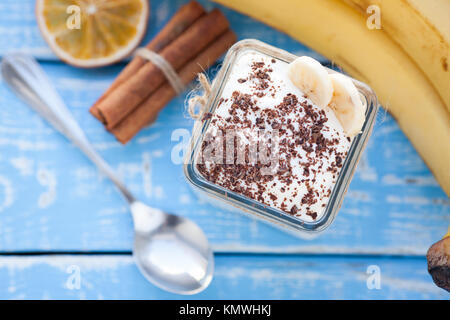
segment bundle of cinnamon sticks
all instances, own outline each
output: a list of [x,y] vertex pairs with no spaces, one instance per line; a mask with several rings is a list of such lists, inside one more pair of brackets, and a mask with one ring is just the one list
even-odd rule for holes
[[[159,111],[176,95],[176,91],[167,80],[164,74],[159,67],[137,55],[123,70],[109,88],[91,108],[90,111],[121,143],[125,144],[143,128],[155,120]],[[191,1],[180,9],[160,32],[146,47],[162,56],[175,70],[184,85],[188,84],[201,72],[210,66],[236,42],[236,36],[229,28],[229,23],[223,14],[217,9],[207,13],[201,5],[195,1]]]

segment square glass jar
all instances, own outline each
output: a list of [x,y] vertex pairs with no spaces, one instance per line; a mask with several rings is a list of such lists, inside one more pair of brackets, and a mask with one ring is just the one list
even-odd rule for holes
[[[273,225],[285,231],[301,236],[305,234],[317,233],[326,229],[334,220],[339,210],[362,153],[371,134],[378,109],[378,105],[376,96],[370,87],[359,81],[352,79],[360,94],[362,102],[366,107],[366,119],[361,133],[354,137],[349,150],[331,193],[324,211],[320,218],[312,222],[306,221],[243,195],[232,191],[206,180],[198,170],[196,164],[203,140],[211,119],[207,119],[202,123],[197,122],[193,130],[190,147],[184,166],[184,172],[188,181],[201,198],[215,205],[228,210],[241,212]],[[295,55],[257,40],[249,39],[238,42],[228,51],[223,64],[213,83],[212,90],[206,106],[206,112],[214,113],[235,62],[241,55],[251,50],[285,63],[289,63],[296,59]],[[337,71],[328,69],[331,74]]]

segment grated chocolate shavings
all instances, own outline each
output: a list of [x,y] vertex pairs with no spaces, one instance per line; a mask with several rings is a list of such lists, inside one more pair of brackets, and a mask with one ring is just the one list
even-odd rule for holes
[[[220,108],[227,108],[223,116],[216,114],[205,114],[203,119],[215,119],[214,130],[209,130],[213,138],[223,137],[218,149],[213,151],[214,160],[206,159],[196,165],[198,170],[208,181],[260,202],[265,205],[275,207],[291,215],[298,216],[308,216],[315,221],[325,207],[331,192],[330,185],[324,182],[323,174],[336,179],[347,153],[339,148],[341,141],[328,124],[329,120],[326,112],[311,104],[305,97],[289,92],[280,97],[279,92],[284,88],[278,83],[274,85],[273,66],[266,62],[257,60],[248,66],[248,74],[235,79],[234,85],[235,89],[231,94],[220,99]],[[201,149],[203,156],[211,147],[211,142],[203,141]],[[260,100],[269,98],[273,100],[273,106],[261,107]],[[275,170],[267,160],[276,153],[277,163]],[[279,132],[279,140],[261,133]],[[256,160],[254,156],[255,148],[259,152]],[[231,139],[226,135],[233,132]],[[274,64],[276,60],[271,58],[270,62]]]

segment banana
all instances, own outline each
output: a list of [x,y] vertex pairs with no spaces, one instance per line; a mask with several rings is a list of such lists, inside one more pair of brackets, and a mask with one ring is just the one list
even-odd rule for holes
[[331,74],[329,77],[333,85],[333,95],[329,104],[330,108],[334,111],[346,134],[351,137],[361,132],[362,127],[365,121],[365,108],[361,101],[358,91],[351,79],[344,75],[340,74]]
[[333,94],[333,86],[327,71],[317,60],[307,56],[301,56],[290,63],[288,70],[288,76],[294,85],[298,88],[316,105],[324,109],[330,102]]
[[360,132],[365,120],[365,108],[361,101],[358,91],[350,78],[341,74],[329,74],[327,70],[316,60],[307,56],[301,56],[290,63],[288,70],[288,76],[294,85],[298,88],[316,105],[322,108],[328,106],[333,110],[347,135],[352,137]]
[[450,0],[343,0],[358,10],[365,16],[368,6],[375,5],[379,6],[381,15],[381,26],[383,30],[375,32],[385,32],[402,47],[415,62],[420,69],[426,74],[436,89],[446,105],[448,111],[450,112],[450,19]]
[[445,39],[447,43],[450,43],[450,21],[449,17],[450,7],[450,1],[446,0],[407,0],[408,3],[418,11],[431,25],[439,31]]
[[292,36],[336,63],[352,76],[369,84],[375,91],[384,107],[388,109],[397,120],[399,125],[419,152],[447,194],[450,195],[450,171],[448,165],[450,161],[450,118],[446,107],[433,86],[424,74],[404,51],[386,33],[367,29],[365,17],[341,1],[333,0],[279,0],[275,2],[271,0],[215,0],[215,1],[261,20]]

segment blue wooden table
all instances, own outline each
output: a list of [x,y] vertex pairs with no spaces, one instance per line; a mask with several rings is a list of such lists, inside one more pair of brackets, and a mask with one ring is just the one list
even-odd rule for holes
[[[178,128],[191,129],[193,122],[187,118],[184,108],[185,94],[173,100],[163,111],[154,125],[144,130],[129,145],[121,146],[87,111],[125,64],[93,70],[80,70],[62,63],[53,55],[40,35],[34,16],[34,0],[2,0],[0,4],[0,56],[12,51],[26,51],[37,57],[78,121],[98,151],[112,165],[135,194],[153,206],[191,218],[203,228],[212,244],[216,255],[216,269],[212,283],[206,291],[189,298],[304,299],[412,299],[449,299],[449,293],[434,286],[427,272],[425,254],[429,246],[444,234],[450,221],[450,202],[393,118],[380,109],[374,131],[335,223],[322,235],[313,239],[298,239],[265,225],[234,213],[224,212],[198,200],[184,179],[182,166],[170,162],[171,151],[177,141],[171,141],[171,133]],[[126,204],[114,188],[84,156],[15,97],[0,79],[0,298],[110,299],[115,298],[150,299],[185,298],[161,291],[148,283],[139,273],[131,258],[132,236],[132,222]],[[310,54],[326,63],[326,60],[287,36],[240,14],[223,9],[239,38],[256,38],[297,54]],[[185,0],[153,0],[147,41],[158,31]],[[373,277],[379,275],[380,286],[374,286]],[[216,5],[206,1],[201,1],[208,9]]]

